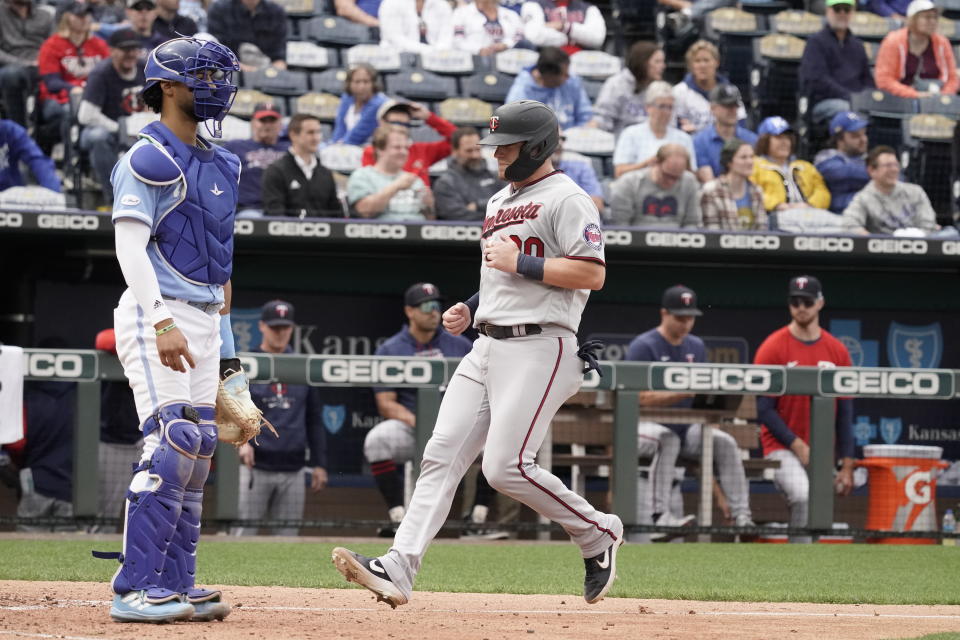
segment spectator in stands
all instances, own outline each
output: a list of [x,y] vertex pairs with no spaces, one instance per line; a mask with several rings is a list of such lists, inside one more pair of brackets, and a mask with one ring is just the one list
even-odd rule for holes
[[555,169],[562,171],[590,196],[602,216],[604,209],[603,190],[590,159],[574,152],[564,152],[564,144],[567,138],[561,133],[560,142],[553,156],[553,165]]
[[815,159],[815,166],[822,176],[831,194],[830,212],[842,213],[857,192],[870,181],[865,162],[868,143],[867,130],[868,120],[851,111],[837,113],[831,120],[829,128],[831,136],[830,147],[819,152]]
[[579,78],[569,73],[570,57],[564,50],[554,46],[546,46],[541,49],[537,63],[532,68],[521,71],[514,80],[506,98],[506,103],[524,99],[537,100],[549,106],[556,114],[561,128],[566,128],[583,125],[592,119],[592,107],[588,96]]
[[667,144],[678,144],[686,149],[694,171],[698,168],[691,136],[673,126],[675,101],[669,84],[662,81],[655,81],[648,86],[645,95],[645,103],[649,116],[647,121],[625,128],[617,140],[613,156],[614,177],[618,178],[626,173],[648,167],[657,162],[656,153],[659,148]]
[[448,220],[482,220],[485,216],[488,199],[504,186],[495,173],[489,170],[478,143],[480,138],[478,131],[472,127],[462,127],[455,131],[452,138],[453,154],[448,160],[448,169],[435,181],[434,188],[437,219]]
[[895,150],[890,147],[881,145],[873,148],[869,153],[866,161],[870,182],[856,194],[843,212],[843,227],[851,232],[863,234],[893,234],[899,230],[918,229],[926,233],[937,232],[936,214],[925,191],[920,186],[899,181],[901,167]]
[[524,26],[524,37],[538,48],[549,47],[561,47],[567,53],[571,55],[582,49],[601,49],[606,37],[606,23],[599,9],[594,5],[581,0],[528,0],[521,6],[521,15]]
[[126,0],[127,4],[126,17],[130,27],[136,32],[141,39],[141,45],[144,50],[148,52],[153,48],[153,24],[157,15],[155,0]]
[[453,13],[453,48],[482,56],[490,56],[515,46],[523,39],[524,27],[519,15],[515,12],[502,6],[497,0],[476,0],[458,7]]
[[695,135],[693,141],[698,168],[697,173],[701,182],[705,183],[722,173],[722,165],[720,161],[721,150],[727,141],[738,139],[754,145],[757,139],[756,134],[738,123],[742,106],[741,96],[738,88],[731,84],[719,84],[710,91],[710,106],[713,122]]
[[80,148],[89,153],[94,174],[101,185],[104,206],[112,205],[113,200],[113,189],[110,178],[118,153],[121,149],[120,123],[122,118],[146,110],[140,94],[145,83],[144,70],[140,60],[143,54],[140,38],[131,29],[119,29],[110,36],[110,58],[99,63],[89,75],[77,115],[77,120],[82,127],[79,143]]
[[[389,518],[394,526],[378,530],[380,537],[393,537],[396,525],[404,517],[402,471],[403,463],[413,459],[416,449],[415,435],[417,398],[416,389],[379,387],[374,389],[378,412],[383,420],[371,429],[365,437],[363,449],[378,488],[387,506]],[[441,294],[435,285],[428,283],[417,283],[410,286],[404,294],[404,310],[408,323],[376,349],[375,356],[453,358],[464,357],[473,348],[470,340],[463,336],[454,336],[446,332],[441,325]]]
[[35,88],[39,79],[37,68],[37,60],[40,47],[53,31],[53,18],[48,12],[35,6],[32,0],[3,0],[0,4],[0,94],[6,117],[23,127],[27,126],[26,102],[28,97]]
[[[809,483],[807,469],[810,457],[810,439],[811,397],[799,395],[757,396],[757,416],[762,425],[761,438],[765,458],[778,461],[781,465],[774,472],[774,483],[785,495],[790,513],[790,527],[808,527]],[[820,326],[819,314],[825,303],[822,286],[816,277],[803,275],[791,279],[788,288],[788,303],[791,322],[768,336],[756,352],[754,364],[761,365],[824,367],[851,366],[851,359],[846,347]],[[836,403],[836,453],[842,465],[835,477],[834,483],[837,494],[848,495],[853,490],[854,442],[852,425],[853,400],[840,398]],[[810,542],[809,537],[800,536],[791,538],[791,542]]]
[[409,132],[406,128],[396,125],[383,125],[376,130],[372,138],[377,160],[373,166],[364,166],[351,173],[347,187],[349,204],[360,217],[393,221],[422,220],[432,217],[433,196],[428,186],[414,173],[404,170],[408,160],[410,143]]
[[[413,119],[419,120],[433,129],[445,139],[432,142],[414,142],[409,145],[407,160],[403,170],[417,175],[425,185],[430,186],[429,168],[435,163],[449,156],[451,152],[450,141],[456,126],[430,111],[421,104],[397,100],[387,100],[381,104],[377,112],[377,119],[380,125],[390,125],[399,126],[409,130],[413,125]],[[369,144],[363,151],[362,166],[372,166],[376,161],[375,148]]]
[[379,11],[381,45],[400,52],[422,53],[431,50],[447,50],[452,48],[453,33],[452,22],[452,8],[446,0],[382,0]]
[[826,0],[826,23],[821,31],[812,35],[807,39],[799,71],[800,92],[808,98],[813,120],[817,123],[828,122],[836,113],[850,110],[850,95],[874,87],[874,80],[863,42],[850,31],[849,25],[856,8],[853,0]]
[[156,16],[152,28],[152,39],[151,46],[155,47],[171,39],[186,36],[194,36],[198,30],[197,25],[193,19],[179,13],[180,9],[180,0],[156,0]]
[[378,111],[381,105],[389,99],[383,91],[379,75],[375,68],[367,63],[358,63],[350,68],[345,79],[344,93],[341,98],[330,142],[357,145],[366,145],[378,125]]
[[317,154],[322,135],[320,120],[313,114],[299,113],[291,117],[288,126],[290,149],[264,170],[262,184],[262,202],[265,215],[272,216],[321,217],[340,217],[343,213],[332,173],[320,164]]
[[[705,40],[697,40],[687,51],[685,55],[688,72],[682,81],[673,87],[676,116],[682,130],[692,135],[708,127],[714,120],[711,96],[712,91],[718,86],[729,85],[729,79],[718,72],[720,61],[719,51],[715,45]],[[746,118],[746,112],[737,92],[738,101],[735,122]]]
[[594,105],[594,117],[590,124],[618,136],[625,127],[645,121],[647,116],[644,100],[645,91],[651,82],[662,80],[663,72],[665,68],[665,56],[663,51],[656,43],[639,41],[631,46],[625,58],[625,68],[605,81]]
[[121,0],[87,0],[92,9],[92,21],[91,28],[93,33],[106,40],[118,29],[129,27],[126,21],[125,3]]
[[757,155],[751,180],[763,191],[764,205],[768,212],[797,208],[814,208],[826,210],[830,206],[831,195],[821,175],[811,163],[794,157],[795,137],[788,122],[779,116],[765,118],[758,129],[759,137],[755,149]]
[[754,164],[754,152],[752,143],[735,138],[724,143],[720,153],[719,163],[722,168],[719,176],[705,183],[701,191],[700,199],[703,218],[703,226],[708,229],[737,230],[768,230],[767,216],[763,203],[763,196],[759,188],[750,181]]
[[880,16],[894,19],[903,24],[911,0],[869,0],[864,3],[864,8],[869,11]]
[[28,166],[38,184],[54,191],[61,192],[61,184],[56,172],[53,160],[43,153],[24,127],[10,120],[0,119],[0,192],[11,187],[25,186],[25,182],[20,170],[21,163]]
[[52,142],[61,141],[65,143],[65,151],[69,151],[69,130],[72,123],[71,93],[81,94],[89,74],[100,61],[109,56],[109,49],[106,42],[91,33],[90,5],[82,2],[73,2],[62,7],[56,30],[43,44],[38,53],[38,69],[41,80],[39,99],[43,122],[42,133],[38,132],[37,137],[43,149],[46,141]]
[[255,70],[268,60],[270,65],[282,69],[286,69],[286,43],[288,36],[286,13],[283,7],[270,0],[217,0],[208,11],[208,31],[223,44],[236,52],[241,62],[241,69],[246,72]]
[[238,217],[258,217],[263,215],[262,189],[264,172],[269,166],[283,158],[290,147],[290,140],[280,140],[282,122],[280,113],[272,102],[255,104],[251,125],[251,138],[247,140],[233,140],[225,142],[223,146],[237,155],[242,163],[239,184]]
[[623,226],[674,228],[700,228],[702,220],[697,181],[689,169],[690,154],[684,146],[676,144],[664,144],[655,153],[653,163],[646,169],[631,172],[613,182],[611,186],[611,224]]
[[939,94],[956,94],[960,85],[953,51],[950,41],[938,32],[939,10],[931,0],[913,0],[907,10],[907,23],[905,27],[887,34],[881,44],[876,56],[875,75],[877,87],[892,94],[908,98],[916,98]]
[[[265,436],[242,445],[238,451],[241,463],[240,472],[238,512],[240,519],[301,520],[304,516],[305,494],[304,470],[309,470],[311,491],[318,492],[328,484],[326,431],[322,415],[323,403],[318,388],[302,384],[250,384],[250,393],[255,405],[264,413],[264,417],[278,429],[280,437]],[[263,341],[251,351],[275,354],[294,353],[290,343],[295,324],[293,304],[282,300],[272,300],[263,306],[259,323]],[[272,530],[273,535],[295,536],[300,531],[295,527],[283,527]],[[235,535],[253,535],[257,529],[248,527],[234,530]]]
[[208,30],[208,7],[212,4],[212,0],[181,0],[179,13],[192,19],[197,26],[199,32],[206,33]]
[[381,0],[334,0],[335,11],[337,15],[357,23],[370,27],[379,27],[379,22],[378,17]]
[[[638,456],[653,459],[649,474],[652,522],[661,526],[685,526],[695,519],[693,515],[684,516],[670,512],[670,499],[676,465],[679,457],[699,463],[701,453],[702,424],[662,424],[645,420],[641,417],[637,427]],[[675,285],[665,290],[662,297],[659,326],[637,336],[631,341],[624,359],[628,361],[702,363],[708,361],[704,341],[691,333],[697,317],[703,315],[697,304],[696,292],[682,285]],[[732,436],[718,429],[711,429],[714,453],[713,458],[715,469],[728,502],[727,518],[732,518],[736,526],[755,526],[749,505],[749,489],[738,445]],[[662,391],[640,391],[639,397],[640,408],[669,408],[688,409],[693,406],[694,394]],[[666,537],[665,533],[653,534],[652,539]]]

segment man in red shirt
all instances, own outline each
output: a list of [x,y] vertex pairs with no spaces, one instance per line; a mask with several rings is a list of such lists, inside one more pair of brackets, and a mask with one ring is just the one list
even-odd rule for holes
[[[409,148],[409,155],[403,170],[417,175],[429,188],[430,184],[429,169],[433,164],[449,156],[452,150],[450,140],[457,126],[431,112],[421,104],[391,100],[387,100],[378,111],[379,124],[392,124],[410,128],[414,119],[421,120],[440,134],[445,139],[433,142],[413,142]],[[376,163],[376,159],[372,145],[367,145],[363,151],[362,166],[370,166]]]
[[[806,470],[809,460],[811,398],[807,396],[786,395],[777,397],[757,397],[757,414],[762,424],[761,439],[765,458],[780,461],[774,476],[775,486],[785,494],[790,512],[790,527],[806,527],[808,523],[808,504],[809,484]],[[844,344],[820,327],[819,314],[825,303],[821,284],[815,277],[803,275],[789,280],[788,299],[791,322],[766,338],[757,351],[754,362],[759,365],[810,366],[825,368],[851,365],[850,355]],[[836,435],[837,454],[843,463],[835,479],[837,493],[848,495],[853,487],[854,443],[852,425],[853,404],[851,398],[837,400]],[[807,537],[791,537],[792,542],[810,541]]]

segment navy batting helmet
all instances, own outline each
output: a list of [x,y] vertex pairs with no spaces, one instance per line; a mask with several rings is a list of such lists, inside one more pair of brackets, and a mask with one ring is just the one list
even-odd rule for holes
[[230,108],[237,90],[233,75],[241,69],[236,56],[229,48],[214,42],[190,38],[176,38],[163,43],[149,53],[145,67],[145,91],[162,80],[178,82],[187,86],[194,93],[194,113],[199,121],[214,121],[213,130],[208,123],[207,128],[213,137],[220,137],[221,122]]
[[490,133],[478,142],[482,145],[499,146],[523,142],[518,158],[506,169],[504,174],[507,179],[514,182],[525,180],[550,158],[559,145],[560,137],[558,121],[553,111],[543,103],[532,100],[520,100],[503,105],[496,110],[490,120]]

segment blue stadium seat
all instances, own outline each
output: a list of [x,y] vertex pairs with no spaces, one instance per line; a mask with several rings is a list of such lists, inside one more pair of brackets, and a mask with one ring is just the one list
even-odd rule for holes
[[331,123],[335,121],[337,112],[339,108],[340,97],[329,93],[310,92],[291,100],[293,113],[308,113],[316,116],[323,122],[327,122]]
[[339,56],[336,49],[321,47],[312,42],[302,41],[287,41],[286,61],[289,68],[296,69],[320,70],[339,66]]
[[458,95],[456,79],[448,76],[443,76],[421,69],[410,69],[385,77],[386,89],[388,93],[395,94],[411,100],[422,101],[440,101],[450,96]]
[[308,75],[305,71],[287,70],[268,67],[257,71],[244,74],[245,87],[255,89],[272,96],[297,96],[306,93],[309,89]]
[[953,224],[952,170],[954,130],[956,123],[955,119],[942,114],[916,114],[902,121],[903,139],[901,149],[901,161],[908,181],[918,184],[925,190],[941,224]]
[[824,21],[822,16],[807,11],[797,10],[786,10],[769,17],[771,29],[776,32],[789,34],[802,38],[806,38],[816,33],[822,29]]
[[332,45],[340,47],[348,47],[359,44],[372,44],[378,42],[374,38],[369,27],[359,24],[338,16],[325,15],[312,18],[305,24],[301,26],[301,35],[317,43]]
[[750,72],[754,59],[753,40],[768,33],[766,16],[745,12],[731,7],[714,10],[707,17],[704,35],[706,39],[717,43],[721,58],[720,71],[729,77],[732,83],[737,85],[743,95],[748,95],[750,83]]
[[314,73],[310,74],[310,86],[313,91],[329,93],[336,95],[341,95],[344,91],[347,71],[341,67],[334,69],[328,69],[322,72]]
[[514,80],[513,76],[494,71],[478,72],[461,80],[462,92],[466,97],[471,97],[480,99],[498,106],[503,103]]
[[850,28],[853,33],[866,42],[875,42],[879,43],[889,32],[898,28],[897,23],[891,19],[882,17],[866,11],[855,12],[850,22]]
[[919,112],[927,114],[940,114],[948,116],[955,120],[960,118],[960,97],[955,94],[942,94],[919,99]]
[[902,121],[917,113],[919,107],[918,100],[896,96],[877,89],[870,89],[851,95],[851,109],[860,113],[866,114],[869,119],[868,134],[871,146],[886,145],[898,148],[903,140],[902,127]]
[[229,114],[243,119],[250,119],[254,112],[254,108],[256,105],[264,102],[273,104],[282,116],[286,116],[288,112],[285,101],[256,90],[250,89],[239,89],[233,102]]
[[804,41],[796,36],[783,33],[773,33],[754,40],[754,61],[750,79],[751,88],[750,100],[755,122],[770,116],[781,116],[790,119],[798,112],[797,102],[799,91],[799,67],[805,45]]

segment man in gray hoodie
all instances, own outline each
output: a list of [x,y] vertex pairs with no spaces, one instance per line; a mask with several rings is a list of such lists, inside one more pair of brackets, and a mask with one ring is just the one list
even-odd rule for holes
[[0,5],[0,100],[8,118],[26,128],[26,99],[30,92],[36,89],[39,79],[37,68],[37,59],[40,46],[53,32],[53,18],[49,12],[37,8],[31,0],[1,0]]
[[489,198],[503,187],[503,183],[487,167],[478,145],[479,133],[474,127],[461,127],[454,132],[451,139],[452,151],[446,172],[437,179],[433,184],[437,219],[462,221],[483,219],[486,213],[486,205]]

